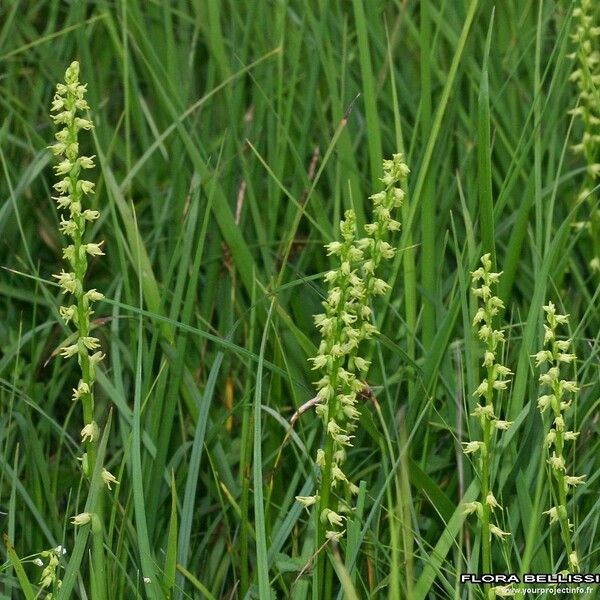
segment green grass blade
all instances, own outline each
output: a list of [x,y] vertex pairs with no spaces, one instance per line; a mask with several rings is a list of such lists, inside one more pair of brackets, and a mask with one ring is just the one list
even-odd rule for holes
[[263,362],[267,344],[269,327],[273,306],[272,301],[267,318],[262,337],[257,368],[256,385],[254,399],[254,424],[253,463],[252,468],[253,474],[254,496],[255,529],[256,533],[256,567],[259,598],[267,600],[273,597],[270,585],[267,546],[267,533],[265,519],[264,497],[263,492],[261,407],[263,395]]
[[481,73],[478,101],[478,142],[477,146],[480,217],[481,242],[482,253],[490,253],[492,257],[492,264],[496,265],[495,250],[494,213],[492,190],[491,158],[492,150],[490,128],[489,81],[488,66],[494,21],[494,10],[492,10],[486,42]]
[[36,596],[33,590],[33,588],[28,578],[24,568],[11,542],[6,534],[3,535],[4,543],[10,562],[14,569],[22,591],[26,599],[27,600],[35,600]]

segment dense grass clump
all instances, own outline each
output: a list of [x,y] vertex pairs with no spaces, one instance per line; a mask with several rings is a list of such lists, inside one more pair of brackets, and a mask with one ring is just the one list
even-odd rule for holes
[[[0,5],[0,267],[0,530],[0,595],[7,598],[249,598],[409,598],[486,598],[514,594],[517,585],[463,585],[460,573],[586,573],[598,570],[599,385],[597,223],[598,7],[592,2],[503,2],[497,11],[488,1],[216,2],[50,2]],[[80,121],[59,117],[58,167],[48,147],[57,132],[49,114],[57,84],[76,74],[88,87],[70,89]],[[330,318],[380,332],[358,347],[320,348]],[[349,272],[376,287],[359,303],[331,301],[332,274],[352,261]],[[350,375],[332,394],[323,378],[338,359]],[[393,181],[385,178],[394,154],[411,166]],[[374,251],[388,259],[379,275],[368,272]],[[398,226],[384,232],[372,228],[387,216]],[[96,165],[92,186],[81,170]],[[341,448],[328,440],[353,435]]]

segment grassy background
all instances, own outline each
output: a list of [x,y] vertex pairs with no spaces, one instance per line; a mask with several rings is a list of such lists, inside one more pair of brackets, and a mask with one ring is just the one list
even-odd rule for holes
[[[71,60],[79,59],[96,128],[85,144],[99,162],[94,238],[105,240],[107,256],[90,264],[89,283],[108,296],[98,307],[96,329],[108,356],[99,378],[99,411],[113,409],[106,461],[121,482],[107,504],[111,594],[115,598],[255,598],[266,576],[277,598],[309,598],[313,547],[310,520],[293,498],[314,488],[311,460],[320,442],[320,423],[311,412],[302,416],[289,437],[287,419],[313,395],[308,362],[318,341],[312,322],[324,290],[318,275],[330,266],[321,246],[336,236],[336,222],[350,205],[364,223],[384,157],[403,149],[412,168],[398,258],[386,278],[394,287],[386,303],[375,308],[382,332],[369,376],[378,403],[367,402],[347,472],[364,483],[361,505],[335,562],[349,598],[467,598],[480,593],[457,583],[460,571],[477,571],[479,539],[472,522],[464,523],[459,503],[478,493],[470,462],[461,453],[459,441],[469,439],[471,392],[479,382],[480,347],[472,335],[468,272],[484,251],[492,251],[503,274],[501,289],[509,330],[506,362],[516,371],[511,392],[502,398],[502,411],[516,422],[495,459],[497,497],[506,508],[500,522],[513,536],[494,556],[496,571],[557,571],[565,560],[559,539],[538,514],[548,507],[547,490],[536,485],[545,468],[540,445],[544,430],[535,403],[538,382],[529,356],[541,347],[541,307],[550,297],[570,314],[582,390],[574,418],[582,432],[573,461],[589,481],[574,494],[575,536],[584,572],[598,568],[598,277],[587,268],[592,245],[571,223],[584,217],[590,206],[573,207],[584,177],[584,165],[568,150],[581,134],[566,112],[577,102],[570,74],[569,3],[503,0],[494,15],[492,2],[468,0],[238,2],[234,0],[83,2],[6,0],[0,8],[0,402],[0,511],[0,525],[23,558],[62,542],[71,551],[73,540],[68,518],[83,509],[86,492],[74,463],[79,451],[80,409],[69,401],[77,372],[52,355],[67,333],[58,318],[59,293],[50,276],[61,268],[58,217],[50,197],[52,124],[47,114],[53,89]],[[19,597],[14,570],[5,565],[0,574],[1,597]],[[74,597],[81,597],[84,578],[76,583]],[[34,582],[40,569],[25,565]]]

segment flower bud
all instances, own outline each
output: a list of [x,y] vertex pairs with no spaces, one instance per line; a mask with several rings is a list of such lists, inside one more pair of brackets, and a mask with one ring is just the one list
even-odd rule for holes
[[81,436],[83,444],[84,443],[88,442],[92,443],[98,440],[100,431],[94,420],[92,422],[84,426],[81,432]]

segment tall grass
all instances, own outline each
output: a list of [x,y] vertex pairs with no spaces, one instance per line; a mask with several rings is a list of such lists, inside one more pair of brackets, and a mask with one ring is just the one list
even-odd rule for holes
[[102,214],[89,230],[93,239],[105,239],[105,256],[88,271],[88,282],[107,297],[97,304],[92,326],[107,355],[97,372],[96,411],[113,414],[109,434],[99,440],[98,456],[121,483],[104,503],[108,593],[113,598],[314,598],[315,525],[294,498],[314,494],[316,481],[311,462],[322,442],[321,422],[310,409],[290,424],[291,416],[314,395],[308,357],[315,356],[318,339],[312,319],[326,293],[321,275],[332,267],[322,245],[334,241],[341,216],[352,207],[360,227],[369,219],[368,195],[376,188],[382,157],[403,150],[411,167],[400,244],[387,278],[391,289],[374,315],[380,334],[372,352],[368,383],[373,394],[362,401],[360,422],[343,471],[360,487],[344,540],[319,550],[333,570],[333,598],[483,598],[482,588],[460,584],[460,572],[480,572],[480,529],[462,513],[480,494],[478,479],[462,451],[480,377],[481,348],[471,329],[470,272],[488,251],[502,277],[497,294],[505,304],[506,363],[515,372],[501,414],[514,424],[498,438],[491,469],[507,542],[492,549],[491,564],[497,570],[556,572],[569,562],[560,533],[547,527],[548,489],[543,441],[547,431],[537,408],[538,376],[531,356],[543,346],[542,307],[551,297],[570,318],[580,393],[571,426],[582,434],[569,448],[570,472],[588,475],[566,500],[581,572],[598,570],[598,301],[597,279],[589,269],[592,239],[572,226],[598,207],[595,190],[584,205],[573,205],[586,179],[586,163],[569,149],[581,136],[581,122],[567,112],[577,105],[577,88],[570,82],[573,20],[566,3],[505,1],[496,11],[488,0],[308,2],[152,2],[26,3],[10,0],[0,5],[0,351],[0,506],[2,595],[34,598],[42,569],[32,561],[59,545],[60,597],[85,598],[93,562],[69,522],[98,493],[73,466],[79,451],[80,416],[70,398],[78,372],[55,356],[67,333],[59,317],[60,291],[51,278],[61,263],[59,220],[53,201],[48,108],[55,85],[73,59],[79,60],[96,128],[81,150],[97,156],[98,180],[92,208]]

